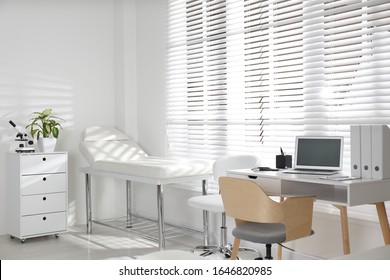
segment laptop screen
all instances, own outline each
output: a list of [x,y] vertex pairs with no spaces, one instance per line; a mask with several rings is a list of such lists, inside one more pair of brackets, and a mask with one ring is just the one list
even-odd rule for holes
[[295,161],[295,168],[309,169],[313,169],[320,170],[318,169],[335,170],[339,171],[342,170],[343,148],[343,137],[315,137],[299,136],[296,138]]

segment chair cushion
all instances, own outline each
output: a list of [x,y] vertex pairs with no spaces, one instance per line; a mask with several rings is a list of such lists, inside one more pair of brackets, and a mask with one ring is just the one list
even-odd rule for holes
[[212,212],[221,213],[225,212],[221,195],[217,194],[214,195],[212,195],[196,196],[189,199],[188,200],[188,205],[195,208],[211,211]]
[[240,239],[256,243],[266,244],[283,243],[286,239],[286,233],[285,226],[280,223],[263,223],[245,222],[235,227],[232,232],[233,236]]

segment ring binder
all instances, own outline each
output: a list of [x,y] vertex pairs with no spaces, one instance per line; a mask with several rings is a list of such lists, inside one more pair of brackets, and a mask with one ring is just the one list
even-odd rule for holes
[[351,176],[356,177],[381,179],[390,178],[390,128],[386,125],[353,125],[350,127],[351,145]]

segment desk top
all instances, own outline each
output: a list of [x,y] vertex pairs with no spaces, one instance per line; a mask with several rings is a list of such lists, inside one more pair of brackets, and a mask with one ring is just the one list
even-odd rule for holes
[[292,181],[312,183],[318,184],[338,186],[347,186],[363,184],[370,184],[387,182],[390,188],[390,179],[372,179],[368,178],[360,179],[351,178],[346,174],[341,173],[328,176],[322,175],[297,174],[285,173],[278,171],[259,171],[255,172],[250,169],[239,169],[235,170],[229,170],[227,174],[233,174],[247,176],[253,179],[257,177],[274,179],[278,179],[288,181]]
[[[249,169],[228,170],[228,176],[250,179],[255,181],[261,186],[264,191],[270,195],[279,195],[283,196],[294,195],[315,195],[317,200],[339,205],[353,206],[379,202],[390,201],[390,179],[354,179],[341,181],[325,179],[320,179],[321,175],[295,174],[284,173],[279,171],[263,171],[255,172]],[[344,174],[333,175],[336,176],[344,176]]]

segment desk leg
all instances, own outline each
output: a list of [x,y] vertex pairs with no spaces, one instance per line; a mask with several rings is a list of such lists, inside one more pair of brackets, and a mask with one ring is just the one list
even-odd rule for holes
[[[204,241],[204,245],[207,246],[209,245],[209,213],[207,210],[203,210],[203,223]],[[202,195],[207,195],[208,193],[208,189],[207,180],[202,180]]]
[[341,222],[342,231],[343,243],[343,250],[345,255],[348,254],[350,254],[350,250],[349,231],[348,218],[347,211],[347,207],[345,206],[333,205],[340,210]]
[[126,195],[127,213],[127,222],[126,226],[127,228],[131,228],[132,226],[132,204],[131,199],[132,201],[131,195],[132,197],[131,188],[131,181],[127,180],[126,181]]
[[163,186],[161,185],[157,185],[157,201],[158,217],[158,221],[159,241],[159,248],[160,250],[164,250],[165,249],[165,245],[164,226],[164,216],[163,193]]
[[378,202],[380,203],[375,203],[378,215],[379,220],[381,227],[383,237],[385,245],[389,245],[390,243],[390,230],[389,223],[384,202]]
[[87,230],[87,234],[91,234],[92,232],[92,220],[91,193],[91,174],[86,173],[85,176],[86,197],[86,216]]
[[[278,245],[278,253],[277,258],[278,260],[282,260],[282,246],[280,245]],[[280,199],[280,203],[284,202],[284,197],[281,196]]]

